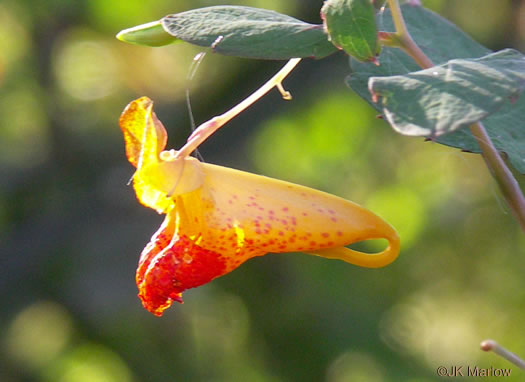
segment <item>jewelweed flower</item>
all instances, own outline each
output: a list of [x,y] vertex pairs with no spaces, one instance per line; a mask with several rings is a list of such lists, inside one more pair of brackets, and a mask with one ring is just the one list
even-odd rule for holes
[[[356,265],[373,268],[387,265],[397,258],[400,247],[399,237],[393,228],[373,213],[354,203],[320,191],[283,181],[202,162],[192,157],[178,158],[175,150],[164,151],[167,139],[166,130],[153,111],[153,103],[149,98],[143,97],[130,103],[121,115],[120,126],[124,135],[127,158],[136,169],[133,179],[133,185],[139,202],[166,216],[163,223],[141,254],[136,276],[140,299],[147,310],[159,317],[174,301],[182,302],[182,291],[202,285],[233,270],[250,258],[271,253],[300,252],[342,260]],[[382,253],[370,254],[350,249],[344,246],[364,240],[381,238],[388,240],[388,246]]]

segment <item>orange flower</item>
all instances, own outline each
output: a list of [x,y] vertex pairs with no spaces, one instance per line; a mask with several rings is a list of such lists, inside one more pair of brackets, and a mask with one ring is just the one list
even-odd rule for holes
[[[382,267],[394,261],[399,251],[399,239],[395,230],[380,218],[357,204],[323,192],[287,182],[201,162],[192,157],[178,159],[174,150],[164,151],[167,139],[166,131],[154,114],[152,101],[144,97],[130,103],[120,117],[120,125],[124,135],[128,160],[137,168],[133,178],[133,185],[139,202],[166,215],[164,222],[143,251],[140,259],[136,277],[140,297],[145,308],[159,317],[175,301],[182,302],[181,294],[184,290],[204,284],[231,271],[250,258],[270,253],[301,252],[341,260],[364,267]],[[349,249],[345,245],[373,238],[388,239],[389,247],[379,254],[368,254]]]

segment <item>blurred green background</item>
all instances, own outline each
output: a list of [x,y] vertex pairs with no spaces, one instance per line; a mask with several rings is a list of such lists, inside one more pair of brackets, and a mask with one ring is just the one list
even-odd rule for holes
[[[117,31],[173,13],[222,2],[204,1],[3,0],[0,4],[0,332],[0,382],[254,381],[259,382],[312,381],[341,382],[435,381],[437,366],[510,367],[508,363],[478,349],[481,340],[491,337],[524,356],[525,277],[525,240],[479,156],[397,135],[342,83],[349,71],[347,59],[341,52],[322,61],[304,60],[284,83],[295,99],[285,103],[275,90],[212,137],[200,148],[205,161],[285,179],[334,193],[369,207],[399,229],[403,245],[400,259],[385,269],[369,270],[301,254],[271,255],[250,260],[239,269],[200,288],[185,292],[185,305],[176,304],[160,319],[145,311],[136,296],[135,269],[140,253],[163,219],[137,203],[132,188],[126,185],[134,170],[125,159],[122,135],[116,122],[126,103],[145,94],[155,100],[157,113],[170,132],[169,147],[180,147],[191,130],[184,100],[185,88],[190,87],[197,124],[225,111],[256,88],[283,64],[279,62],[250,61],[208,54],[191,84],[186,80],[188,69],[199,49],[182,43],[156,49],[127,45],[113,38]],[[429,0],[422,3],[450,19],[492,49],[512,47],[525,51],[525,0]],[[240,0],[227,3],[270,8],[318,24],[321,0]],[[524,373],[514,367],[509,381],[523,381]]]

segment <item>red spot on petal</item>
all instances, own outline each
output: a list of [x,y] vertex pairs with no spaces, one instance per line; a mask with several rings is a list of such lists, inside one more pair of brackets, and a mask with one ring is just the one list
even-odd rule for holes
[[286,212],[290,209],[288,207],[284,207],[283,206],[282,211]]
[[322,237],[327,238],[331,235],[330,234],[325,232],[321,234]]

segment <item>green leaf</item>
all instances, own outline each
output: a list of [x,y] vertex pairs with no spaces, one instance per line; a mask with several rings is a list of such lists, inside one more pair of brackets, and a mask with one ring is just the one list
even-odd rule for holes
[[165,30],[174,37],[199,46],[210,47],[217,53],[241,57],[280,60],[302,57],[324,58],[337,50],[328,40],[321,25],[310,24],[276,12],[257,8],[234,6],[215,6],[193,10],[164,17],[161,22]]
[[525,56],[511,48],[476,59],[462,59],[452,60],[442,65],[404,75],[381,77],[370,77],[368,87],[374,96],[380,96],[383,113],[394,129],[404,135],[437,137],[478,121],[499,110],[505,103],[518,99],[525,88]]
[[375,8],[370,0],[326,0],[321,11],[324,20],[324,24],[332,42],[337,48],[342,49],[347,53],[357,59],[363,61],[375,61],[375,56],[379,53],[378,34],[375,16]]
[[179,40],[175,38],[165,31],[160,21],[156,21],[123,30],[116,35],[117,39],[128,43],[153,47],[157,47],[170,44]]
[[[463,59],[478,58],[491,54],[489,50],[476,42],[447,20],[420,6],[412,6],[407,4],[402,7],[403,14],[409,30],[415,41],[436,65],[441,65],[453,59]],[[498,112],[487,117],[483,121],[486,130],[497,148],[507,154],[512,165],[521,173],[525,173],[525,130],[524,126],[525,106],[525,97],[521,97],[513,103],[505,101]],[[384,46],[379,57],[380,66],[361,62],[351,58],[350,63],[353,72],[347,79],[347,84],[382,114],[383,110],[382,104],[373,102],[371,93],[368,88],[369,78],[374,77],[402,75],[420,70],[419,66],[407,55],[399,49]],[[433,141],[449,146],[476,153],[480,152],[479,146],[467,127],[462,127],[453,132],[438,137]],[[389,10],[378,16],[378,22],[381,30],[394,31],[393,25]]]

